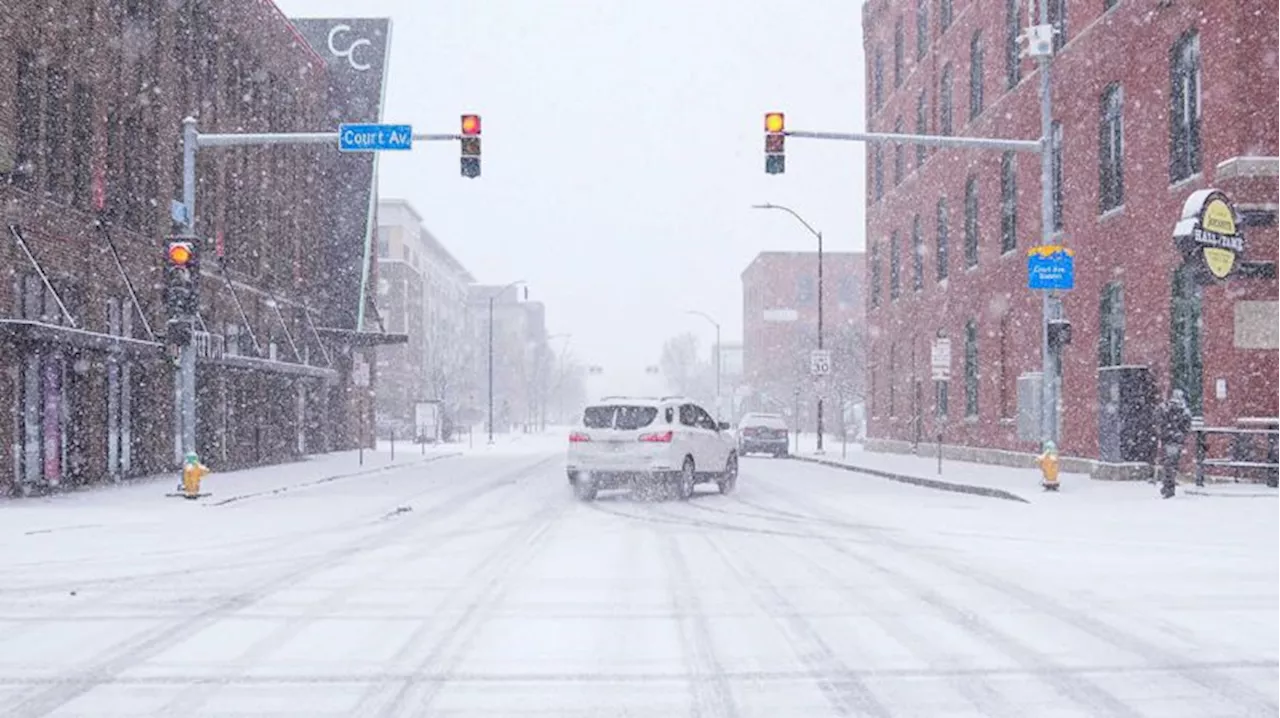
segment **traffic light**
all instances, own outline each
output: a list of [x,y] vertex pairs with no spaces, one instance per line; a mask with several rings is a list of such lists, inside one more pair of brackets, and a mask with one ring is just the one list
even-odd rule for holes
[[168,318],[166,335],[170,344],[184,346],[191,341],[191,324],[198,310],[199,250],[199,244],[191,237],[170,237],[166,246],[165,276],[166,284],[166,302]]
[[475,178],[481,175],[480,157],[481,153],[481,119],[479,115],[469,114],[461,116],[461,175],[468,178]]
[[765,133],[766,174],[781,174],[785,172],[785,121],[784,114],[779,112],[772,112],[765,115]]

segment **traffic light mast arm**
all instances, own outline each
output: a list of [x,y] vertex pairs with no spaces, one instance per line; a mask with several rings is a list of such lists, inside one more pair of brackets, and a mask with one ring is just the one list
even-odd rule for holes
[[994,138],[945,136],[890,133],[851,133],[804,131],[791,130],[782,132],[789,137],[816,139],[854,141],[878,144],[913,144],[964,149],[979,149],[1030,152],[1040,154],[1042,143],[1038,140],[1021,140]]
[[[197,134],[196,139],[197,146],[201,148],[259,145],[292,144],[322,144],[337,143],[339,139],[339,132],[316,132],[312,133],[219,133]],[[463,135],[444,133],[416,133],[412,135],[413,141],[453,141],[462,139]]]

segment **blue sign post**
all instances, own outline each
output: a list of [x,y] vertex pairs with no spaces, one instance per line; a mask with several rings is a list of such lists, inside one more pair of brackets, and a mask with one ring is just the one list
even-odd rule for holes
[[1061,246],[1040,246],[1028,250],[1028,288],[1033,290],[1064,291],[1074,289],[1074,250]]
[[361,124],[341,124],[339,128],[339,150],[345,152],[372,152],[388,150],[412,150],[413,134],[411,125]]

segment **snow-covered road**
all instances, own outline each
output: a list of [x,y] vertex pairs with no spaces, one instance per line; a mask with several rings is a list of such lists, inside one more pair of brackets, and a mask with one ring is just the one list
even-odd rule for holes
[[1277,515],[1275,500],[1180,497],[1159,502],[1145,485],[1027,504],[932,491],[810,464],[766,459],[745,459],[736,495],[700,494],[688,503],[643,501],[609,493],[589,505],[572,499],[560,455],[527,453],[458,456],[213,506],[158,497],[172,487],[0,507],[0,716],[112,716],[756,716],[1275,716],[1277,709],[1278,616]]

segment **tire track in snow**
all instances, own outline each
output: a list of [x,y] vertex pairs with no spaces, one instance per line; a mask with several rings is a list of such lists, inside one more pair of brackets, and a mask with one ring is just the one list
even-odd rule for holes
[[[513,569],[526,564],[546,543],[558,519],[573,505],[557,496],[502,541],[472,570],[470,583],[458,587],[446,598],[436,613],[441,616],[456,613],[457,617],[437,636],[431,637],[435,645],[415,663],[409,675],[421,675],[435,673],[447,675],[455,670],[469,652],[483,625],[509,588],[508,581]],[[416,716],[430,714],[429,707],[449,681],[430,682],[381,680],[369,687],[359,701],[360,715],[387,718],[402,714]],[[403,663],[422,651],[424,641],[440,628],[438,622],[427,620],[407,636],[401,648],[390,662],[393,666]]]
[[816,676],[816,683],[837,715],[844,716],[890,718],[892,714],[869,689],[858,674],[840,659],[811,624],[773,583],[756,571],[739,566],[720,545],[709,536],[704,536],[705,541],[718,555],[757,605],[782,628],[784,636],[806,671]]
[[[1190,668],[1196,663],[1175,652],[1162,648],[1050,596],[1000,578],[973,566],[960,566],[936,548],[914,545],[882,535],[884,545],[969,580],[1016,601],[1032,611],[1061,621],[1064,625],[1113,647],[1142,658],[1151,664],[1169,666],[1180,679],[1194,684],[1255,714],[1275,715],[1277,702],[1230,676]],[[911,577],[889,568],[875,558],[844,544],[823,539],[822,543],[835,552],[854,558],[887,579],[915,592],[921,599],[937,608],[954,621],[1010,655],[1043,668],[1044,679],[1066,696],[1097,709],[1109,711],[1098,715],[1134,716],[1140,713],[1097,684],[1080,679],[1068,680],[1070,673],[1062,670],[1046,657],[950,602],[936,590]],[[775,492],[794,505],[817,515],[831,517],[830,511],[785,489],[777,488]]]
[[707,716],[722,716],[733,718],[739,715],[738,706],[722,665],[716,654],[705,607],[693,585],[693,576],[679,540],[667,533],[654,531],[661,537],[667,566],[672,577],[672,589],[676,623],[687,662],[688,677],[693,703],[693,716],[700,718]]
[[[383,522],[374,526],[373,535],[360,537],[299,566],[295,570],[273,576],[248,588],[217,600],[183,620],[156,628],[117,644],[93,657],[89,666],[60,681],[20,700],[9,708],[9,715],[34,717],[47,715],[105,683],[109,683],[126,670],[158,655],[241,609],[251,606],[272,593],[337,563],[383,547],[388,542],[413,530],[418,522]],[[456,511],[559,458],[554,456],[540,459],[455,495],[419,513],[419,518],[428,518]]]

